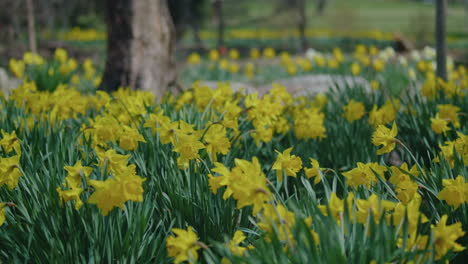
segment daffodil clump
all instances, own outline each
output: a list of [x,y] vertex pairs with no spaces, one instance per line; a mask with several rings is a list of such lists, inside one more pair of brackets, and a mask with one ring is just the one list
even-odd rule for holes
[[[31,53],[10,61],[10,72],[21,80],[19,87],[0,97],[0,262],[68,262],[230,263],[418,263],[455,261],[464,260],[467,244],[468,204],[468,129],[467,73],[465,68],[448,65],[449,79],[443,82],[434,77],[433,53],[430,48],[403,56],[391,50],[359,45],[351,55],[336,47],[329,54],[311,50],[304,56],[297,56],[269,48],[250,50],[248,62],[242,62],[244,54],[235,49],[210,51],[206,60],[201,54],[190,54],[187,67],[196,69],[200,73],[190,72],[200,80],[217,70],[220,82],[213,88],[200,81],[193,82],[186,91],[157,98],[152,93],[121,88],[111,94],[97,89],[100,81],[99,68],[88,59],[81,61],[70,58],[65,50],[58,49],[50,60]],[[285,76],[319,73],[346,75],[366,82],[352,87],[338,82],[325,93],[312,95],[296,94],[283,84],[272,83],[269,90],[249,91],[236,90],[230,82],[241,75],[250,81],[267,80],[264,61],[274,61]]]

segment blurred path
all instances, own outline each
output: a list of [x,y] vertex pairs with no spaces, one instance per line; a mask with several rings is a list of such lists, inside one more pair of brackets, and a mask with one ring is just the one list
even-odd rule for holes
[[[370,83],[365,79],[361,77],[345,76],[337,75],[316,74],[312,75],[307,75],[299,76],[278,80],[273,83],[283,84],[287,91],[296,96],[310,96],[319,93],[326,93],[330,88],[336,86],[341,87],[345,85],[351,87],[364,87],[367,91],[371,91]],[[230,82],[231,87],[235,92],[243,89],[248,93],[252,93],[258,91],[259,95],[262,95],[268,92],[272,88],[271,84],[267,85],[254,86],[253,84],[241,82]],[[217,88],[219,82],[215,81],[201,81],[201,84],[208,86],[213,89]]]

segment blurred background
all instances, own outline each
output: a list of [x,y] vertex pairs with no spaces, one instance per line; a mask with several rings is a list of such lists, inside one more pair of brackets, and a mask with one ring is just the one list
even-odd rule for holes
[[[344,50],[352,50],[356,44],[372,45],[383,47],[391,45],[400,40],[417,49],[434,43],[434,24],[435,8],[432,0],[235,0],[168,0],[170,12],[176,26],[176,55],[179,59],[184,58],[191,52],[207,50],[217,47],[237,48],[243,54],[253,47],[261,48],[270,47],[291,52],[301,52],[307,47],[325,51],[338,47]],[[38,48],[42,55],[52,54],[56,47],[64,47],[76,58],[91,57],[99,64],[104,62],[106,43],[106,27],[105,18],[107,6],[105,1],[87,0],[1,0],[0,5],[0,66],[5,66],[8,62],[8,58],[21,57],[24,51],[28,50],[28,19],[31,15],[25,7],[28,1],[33,3],[33,19]],[[447,25],[447,40],[449,52],[457,62],[464,63],[468,62],[468,0],[452,0],[448,2]]]

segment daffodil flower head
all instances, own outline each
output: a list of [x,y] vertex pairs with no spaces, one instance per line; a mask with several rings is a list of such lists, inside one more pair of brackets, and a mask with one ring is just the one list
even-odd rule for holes
[[276,170],[278,179],[280,181],[282,181],[283,177],[283,171],[288,176],[296,177],[297,173],[302,167],[302,161],[299,157],[295,155],[291,155],[291,152],[293,148],[292,147],[287,149],[282,153],[276,150],[278,154],[278,156],[276,161],[273,165],[271,169]]
[[383,147],[377,151],[377,154],[380,155],[390,152],[394,149],[396,145],[396,141],[395,138],[398,134],[398,130],[395,122],[394,122],[391,130],[383,125],[380,125],[377,129],[372,136],[372,143],[376,146],[382,145]]
[[191,263],[195,263],[196,260],[198,260],[198,253],[197,251],[201,248],[198,239],[197,235],[193,230],[193,229],[190,225],[186,230],[177,228],[173,228],[171,231],[176,235],[171,235],[167,237],[166,242],[167,251],[169,256],[174,258],[174,263],[178,264],[185,261],[189,261]]

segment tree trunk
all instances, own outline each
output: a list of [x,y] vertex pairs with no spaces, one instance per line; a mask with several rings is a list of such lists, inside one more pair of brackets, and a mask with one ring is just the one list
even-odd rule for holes
[[317,14],[319,15],[323,15],[323,13],[325,9],[327,2],[327,0],[317,0]]
[[435,32],[436,46],[436,60],[437,66],[436,73],[438,77],[444,80],[447,80],[446,59],[446,14],[447,4],[446,0],[436,0],[436,28]]
[[297,5],[299,16],[298,27],[300,36],[301,48],[304,52],[307,48],[306,28],[307,21],[306,12],[306,0],[298,0]]
[[35,24],[34,11],[33,0],[26,0],[27,13],[28,25],[29,48],[31,52],[37,54],[37,46],[36,39]]
[[468,33],[468,0],[466,0],[464,1],[465,13],[465,27],[466,27],[465,29]]
[[108,28],[107,53],[106,67],[101,88],[110,91],[116,90],[121,86],[151,91],[160,98],[175,79],[175,64],[173,56],[175,31],[167,5],[166,0],[107,0],[107,24]]
[[224,46],[224,27],[225,27],[224,23],[223,8],[223,3],[222,5],[223,0],[215,0],[214,5],[215,5],[215,9],[218,25],[218,47]]

